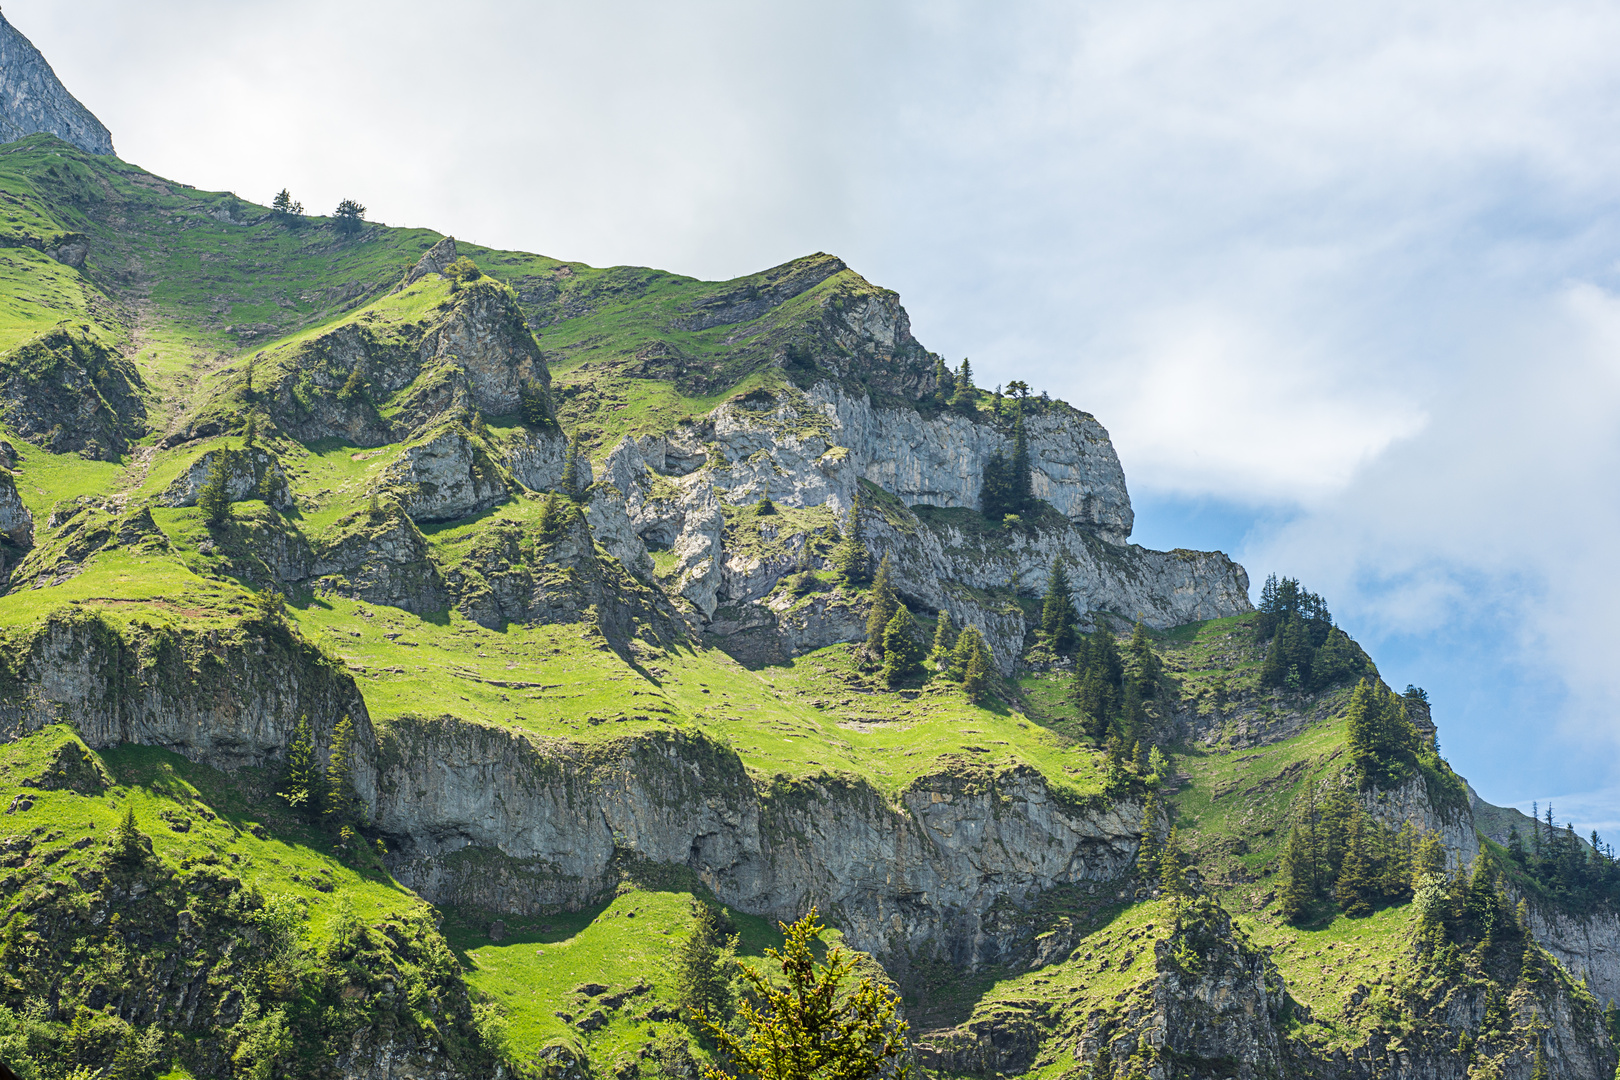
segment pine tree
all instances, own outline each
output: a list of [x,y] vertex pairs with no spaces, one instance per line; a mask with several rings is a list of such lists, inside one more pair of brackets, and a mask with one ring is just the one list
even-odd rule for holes
[[369,401],[368,387],[361,363],[356,363],[337,395],[339,401],[345,404]]
[[1069,581],[1060,556],[1054,556],[1048,578],[1041,619],[1041,634],[1043,642],[1055,653],[1064,654],[1074,647],[1075,627],[1078,617],[1072,600]]
[[953,669],[960,665],[963,690],[972,701],[981,702],[988,692],[991,669],[991,656],[977,628],[970,626],[961,633],[953,658]]
[[880,563],[871,592],[871,605],[866,626],[868,648],[876,657],[881,658],[885,655],[884,632],[900,605],[892,585],[892,565],[887,553]]
[[741,1034],[710,1019],[703,1026],[719,1047],[717,1056],[731,1071],[707,1065],[702,1067],[703,1080],[804,1080],[808,1078],[909,1080],[911,1065],[905,1060],[907,1023],[896,1016],[896,999],[869,979],[861,977],[851,990],[843,986],[855,970],[856,960],[840,947],[832,947],[818,963],[814,946],[824,928],[816,922],[814,910],[790,926],[782,923],[786,939],[782,949],[767,948],[766,956],[781,966],[780,982],[745,964],[740,971],[748,987],[737,1008]]
[[285,775],[279,796],[295,809],[302,810],[310,808],[313,802],[311,797],[317,783],[317,772],[312,731],[306,714],[300,717],[295,729],[292,741],[288,749]]
[[1135,681],[1140,699],[1149,700],[1156,696],[1158,679],[1162,664],[1153,650],[1146,626],[1139,617],[1133,628],[1133,633],[1128,645],[1128,652],[1136,664],[1136,674]]
[[1189,891],[1185,873],[1185,865],[1179,849],[1177,828],[1173,825],[1160,854],[1158,869],[1161,886],[1176,896],[1186,895]]
[[1482,841],[1474,863],[1463,910],[1463,918],[1470,934],[1484,941],[1492,939],[1496,926],[1499,904],[1496,875],[1490,854]]
[[1149,792],[1144,804],[1136,863],[1138,873],[1145,876],[1153,874],[1156,870],[1160,852],[1157,834],[1157,823],[1159,815],[1159,806],[1156,792]]
[[687,1024],[697,1031],[705,1021],[721,1025],[728,1023],[732,1015],[734,999],[731,977],[738,937],[726,934],[727,926],[723,913],[714,906],[700,901],[695,904],[693,927],[676,952],[675,969],[676,998]]
[[231,517],[231,499],[229,489],[229,480],[233,459],[232,451],[226,445],[214,454],[203,485],[199,492],[197,505],[207,523],[212,526],[223,525]]
[[366,208],[354,200],[345,198],[338,205],[334,213],[336,231],[343,236],[351,236],[360,231],[363,225]]
[[1538,1038],[1537,1042],[1533,1069],[1529,1080],[1550,1080],[1549,1065],[1543,1040]]
[[1346,915],[1353,917],[1371,915],[1376,894],[1375,868],[1370,853],[1367,823],[1358,806],[1351,815],[1343,860],[1340,867],[1335,888],[1335,900]]
[[1282,917],[1286,922],[1297,922],[1305,916],[1315,899],[1314,885],[1316,857],[1310,834],[1296,821],[1291,830],[1285,855],[1284,866],[1286,881],[1282,891]]
[[869,560],[865,537],[865,504],[863,492],[857,484],[846,528],[833,554],[833,567],[843,582],[850,586],[867,580],[867,571]]
[[574,523],[577,511],[572,501],[557,491],[550,491],[542,501],[537,523],[537,539],[542,543],[551,543],[561,538]]
[[144,856],[147,839],[138,826],[133,804],[126,804],[125,812],[114,829],[111,839],[111,845],[117,858],[126,862],[139,862]]
[[882,639],[884,660],[883,675],[889,686],[894,687],[920,673],[921,652],[915,641],[915,623],[909,611],[903,604],[897,604],[894,613],[884,628]]
[[1014,446],[1009,465],[1011,486],[1010,499],[1013,511],[1021,515],[1027,515],[1033,510],[1035,501],[1033,492],[1032,471],[1023,417],[1021,408],[1014,424]]
[[934,376],[935,382],[934,397],[937,403],[942,406],[948,405],[952,397],[955,387],[955,381],[950,370],[945,364],[942,357],[936,355],[934,363]]
[[969,415],[977,413],[977,391],[973,384],[972,370],[968,359],[964,358],[955,379],[951,405],[954,410]]
[[550,391],[539,379],[529,378],[521,383],[519,392],[520,410],[525,423],[529,428],[538,430],[551,427],[554,423],[554,411]]
[[325,812],[329,820],[338,825],[347,824],[358,816],[358,801],[353,781],[355,727],[349,717],[344,715],[333,731],[326,770]]
[[278,217],[284,217],[291,213],[292,199],[288,189],[284,188],[274,197],[271,206],[272,213]]
[[949,613],[942,607],[938,614],[932,646],[928,659],[937,668],[948,666],[955,639],[954,627]]
[[578,501],[581,493],[583,449],[581,436],[577,430],[569,443],[565,453],[563,466],[559,482],[559,490],[568,498]]
[[1016,512],[1011,467],[1007,458],[998,451],[993,454],[984,467],[979,498],[979,508],[982,515],[991,521],[1000,522],[1007,514]]

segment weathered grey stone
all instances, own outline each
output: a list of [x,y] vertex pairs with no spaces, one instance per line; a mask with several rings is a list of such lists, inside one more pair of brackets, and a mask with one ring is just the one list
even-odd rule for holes
[[415,522],[430,522],[453,520],[486,510],[506,500],[507,490],[494,463],[483,446],[456,426],[440,431],[424,441],[406,448],[384,473],[384,482],[392,487],[403,509]]
[[[232,502],[258,498],[267,494],[269,504],[280,510],[290,509],[294,504],[281,463],[275,455],[261,447],[235,449],[230,455],[230,471],[226,481],[226,490]],[[220,454],[219,450],[211,450],[197,457],[169,486],[157,500],[159,505],[171,507],[194,507]]]
[[0,470],[0,531],[16,545],[24,547],[31,546],[33,539],[33,517],[18,494],[14,477],[9,470]]
[[11,142],[35,133],[50,133],[91,154],[108,155],[115,153],[111,137],[105,126],[63,86],[47,61],[25,36],[0,14],[0,142]]
[[404,284],[408,285],[431,273],[441,274],[459,257],[454,237],[446,236],[438,242],[423,255],[407,274]]

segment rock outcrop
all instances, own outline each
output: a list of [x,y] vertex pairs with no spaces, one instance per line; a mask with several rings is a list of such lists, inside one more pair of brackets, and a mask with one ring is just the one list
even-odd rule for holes
[[128,450],[131,441],[147,432],[143,382],[133,364],[122,353],[86,327],[63,324],[0,356],[0,414],[13,431],[55,454],[74,453],[93,460],[116,460]]
[[[1089,415],[1052,402],[1026,422],[1035,490],[1051,507],[1040,516],[1007,525],[987,521],[975,510],[986,464],[1012,448],[1009,425],[947,413],[929,417],[914,408],[881,408],[829,381],[803,392],[790,388],[729,401],[702,419],[656,435],[620,441],[602,465],[603,481],[622,494],[625,516],[646,547],[675,553],[665,586],[691,603],[715,643],[749,660],[788,656],[851,638],[847,620],[789,620],[776,588],[784,577],[805,565],[814,540],[837,521],[846,528],[858,485],[871,484],[877,495],[865,521],[871,557],[894,559],[897,587],[910,603],[930,611],[947,610],[959,625],[979,625],[1003,671],[1010,673],[1023,651],[1026,627],[1017,597],[1039,595],[1054,558],[1066,564],[1079,611],[1108,614],[1161,628],[1249,611],[1247,575],[1221,553],[1155,552],[1126,542],[1134,519],[1124,478],[1106,431]],[[780,506],[824,511],[753,531],[742,545],[733,512],[765,498]],[[617,543],[628,562],[640,562],[642,552],[624,536]]]
[[1066,804],[1031,770],[992,775],[939,774],[916,781],[893,804],[866,784],[826,777],[759,792],[732,751],[695,735],[667,731],[620,742],[607,754],[442,719],[392,721],[382,733],[376,824],[390,835],[391,867],[399,879],[434,901],[529,913],[557,904],[580,906],[610,884],[616,859],[636,858],[691,867],[720,898],[742,910],[790,918],[815,904],[838,921],[850,943],[883,959],[890,973],[903,974],[910,960],[934,956],[967,967],[999,961],[1026,942],[994,932],[991,911],[999,901],[1025,906],[1054,885],[1108,882],[1132,864],[1138,841],[1141,807],[1130,802],[1084,807]]
[[[225,482],[226,492],[232,502],[262,498],[277,510],[289,509],[295,504],[289,492],[284,467],[273,453],[261,447],[243,448],[230,451]],[[215,450],[201,455],[177,477],[157,500],[160,505],[172,507],[194,507],[222,451]]]
[[12,142],[32,134],[49,133],[91,154],[112,155],[114,150],[109,130],[65,88],[47,61],[26,37],[0,15],[0,142]]

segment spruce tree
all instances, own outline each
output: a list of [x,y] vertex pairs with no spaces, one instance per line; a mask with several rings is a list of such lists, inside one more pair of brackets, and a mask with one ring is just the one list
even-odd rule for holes
[[1101,1044],[1096,1057],[1092,1064],[1088,1080],[1115,1080],[1115,1068],[1109,1045],[1105,1039]]
[[1291,829],[1284,861],[1285,883],[1282,890],[1282,918],[1291,923],[1300,921],[1308,912],[1314,900],[1315,853],[1310,841],[1310,834],[1296,821]]
[[1177,828],[1173,824],[1169,836],[1160,853],[1158,868],[1161,886],[1174,895],[1180,896],[1188,894],[1189,889],[1185,874],[1185,865],[1179,849]]
[[570,441],[565,453],[563,466],[559,482],[559,490],[567,497],[578,502],[581,492],[583,447],[580,434],[577,430]]
[[998,451],[991,456],[984,467],[979,498],[979,508],[982,515],[990,521],[999,522],[1008,514],[1015,512],[1012,473],[1009,461]]
[[1160,852],[1156,829],[1159,812],[1159,806],[1156,792],[1149,792],[1144,804],[1136,865],[1138,874],[1147,876],[1155,873]]
[[356,363],[337,395],[338,400],[345,404],[363,403],[369,401],[369,394],[367,381],[361,364]]
[[305,810],[313,806],[312,794],[316,789],[318,778],[312,732],[307,715],[300,717],[288,750],[285,774],[279,796],[295,809]]
[[889,686],[894,687],[920,673],[921,652],[915,641],[915,623],[909,611],[903,604],[897,604],[894,612],[884,629],[882,639],[884,660],[883,675]]
[[869,558],[866,546],[865,525],[865,504],[863,492],[857,483],[847,525],[833,555],[833,568],[845,584],[852,586],[866,580]]
[[117,858],[125,862],[139,862],[145,855],[145,836],[138,827],[133,804],[126,804],[125,812],[114,828],[111,839],[111,845]]
[[900,605],[892,585],[892,565],[889,557],[886,553],[876,573],[871,594],[871,606],[866,624],[868,649],[881,659],[885,654],[884,633]]
[[1069,581],[1060,556],[1054,556],[1048,578],[1041,619],[1041,637],[1046,646],[1057,654],[1067,653],[1074,646],[1075,626],[1078,618],[1071,596]]
[[952,397],[955,387],[955,381],[949,369],[945,364],[942,357],[936,355],[934,363],[934,376],[935,382],[934,397],[936,402],[941,406],[948,405]]
[[1346,915],[1354,917],[1371,914],[1376,893],[1375,867],[1369,851],[1368,825],[1358,806],[1351,815],[1344,853],[1335,888],[1335,900]]
[[954,627],[949,613],[942,607],[938,614],[932,646],[928,659],[937,668],[948,666],[955,639]]
[[1136,672],[1135,681],[1140,699],[1149,700],[1156,696],[1158,679],[1161,668],[1161,662],[1153,650],[1146,626],[1139,617],[1133,628],[1133,632],[1128,647],[1128,652],[1136,664]]
[[285,217],[291,213],[292,199],[288,189],[284,188],[274,197],[271,206],[272,213],[278,217]]
[[215,526],[222,525],[229,520],[231,513],[231,499],[229,491],[229,480],[233,459],[232,451],[226,445],[214,454],[197,500],[197,505],[208,525]]
[[975,702],[981,702],[988,692],[991,672],[991,656],[977,628],[970,626],[963,630],[953,655],[953,670],[960,667],[963,688],[968,697]]
[[1463,910],[1463,918],[1470,934],[1489,944],[1495,944],[1494,940],[1499,904],[1496,874],[1490,855],[1482,841],[1474,863]]
[[1537,1038],[1534,1062],[1530,1080],[1550,1080],[1549,1065],[1543,1039]]
[[1033,492],[1032,471],[1023,417],[1021,408],[1015,418],[1013,451],[1010,461],[1010,500],[1013,511],[1021,515],[1028,515],[1033,509],[1035,500]]
[[973,384],[972,370],[968,359],[964,358],[955,379],[955,384],[951,400],[952,409],[967,415],[974,415],[977,411],[977,391]]
[[354,725],[346,714],[334,728],[326,770],[325,812],[328,819],[337,825],[346,825],[358,817],[358,800],[354,787],[353,776],[355,745]]
[[526,425],[532,429],[543,429],[551,426],[554,422],[554,410],[549,389],[539,380],[534,378],[524,379],[520,386],[519,397],[521,414]]
[[704,1021],[724,1025],[731,1019],[734,1001],[731,976],[738,936],[727,934],[725,916],[714,906],[700,901],[695,904],[693,927],[676,951],[675,974],[676,1000],[686,1022],[695,1032],[701,1030]]

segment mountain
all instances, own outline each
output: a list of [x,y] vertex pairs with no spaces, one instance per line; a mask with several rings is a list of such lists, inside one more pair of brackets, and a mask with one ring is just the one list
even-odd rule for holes
[[725,283],[480,247],[430,232],[287,214],[161,177],[40,133],[0,147],[5,223],[0,292],[0,1056],[23,1077],[694,1078],[714,1052],[685,1022],[681,960],[711,905],[741,960],[773,970],[778,923],[815,909],[868,976],[900,998],[913,1067],[940,1077],[1613,1077],[1620,971],[1620,872],[1604,845],[1483,803],[1442,758],[1427,696],[1385,688],[1371,659],[1298,581],[1268,579],[1252,606],[1247,572],[1222,554],[1134,546],[1128,487],[1104,426],[1088,413],[1023,387],[985,392],[916,340],[900,298],[823,253]]
[[40,133],[52,134],[89,153],[107,155],[115,153],[107,128],[63,86],[46,60],[25,36],[0,14],[0,143],[12,142],[29,135]]

